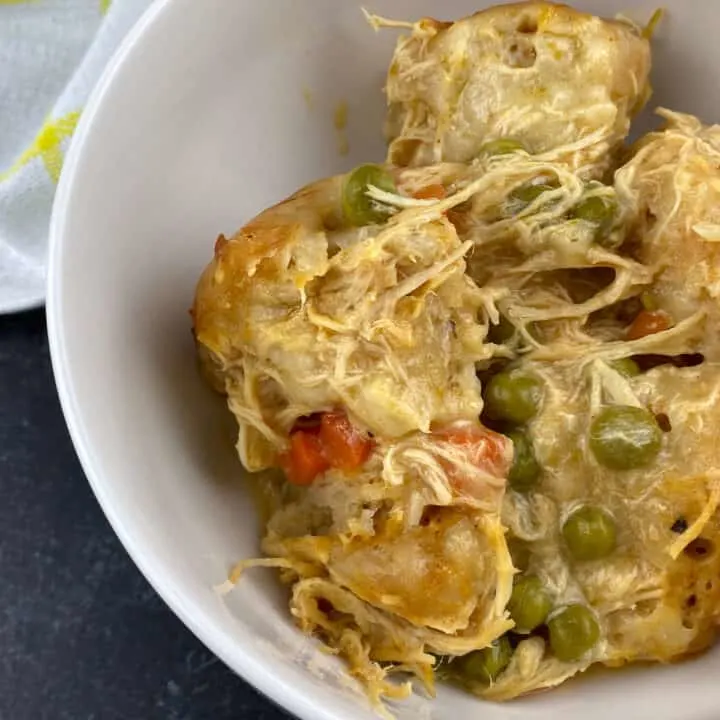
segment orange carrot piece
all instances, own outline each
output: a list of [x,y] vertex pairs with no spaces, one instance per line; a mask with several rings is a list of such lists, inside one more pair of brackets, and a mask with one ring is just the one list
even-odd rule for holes
[[432,199],[441,200],[446,198],[447,194],[445,188],[442,184],[437,183],[425,187],[415,192],[413,197],[416,199],[424,199],[422,200]]
[[320,440],[326,458],[332,466],[344,470],[354,470],[364,464],[370,454],[372,447],[372,440],[357,430],[343,413],[334,412],[323,414],[320,429]]
[[507,437],[482,426],[468,424],[444,429],[435,433],[437,437],[462,448],[467,452],[468,458],[473,465],[496,477],[506,477],[512,461],[512,454],[507,452],[510,441]]
[[636,340],[668,329],[673,325],[670,316],[663,311],[654,311],[642,310],[635,318],[627,330],[626,335],[627,340]]
[[280,458],[280,463],[286,474],[289,481],[294,484],[304,486],[311,484],[317,477],[331,466],[325,456],[320,438],[315,434],[300,430],[293,433],[290,438],[290,450]]

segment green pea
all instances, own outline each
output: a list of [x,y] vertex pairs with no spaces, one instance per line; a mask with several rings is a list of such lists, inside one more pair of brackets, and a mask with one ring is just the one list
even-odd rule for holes
[[522,632],[530,632],[544,623],[552,607],[552,602],[541,581],[536,575],[520,576],[515,582],[510,600],[507,607],[511,617],[516,625],[516,630]]
[[462,672],[467,678],[487,684],[493,682],[507,666],[511,659],[513,651],[507,636],[502,636],[486,648],[471,653],[463,657],[461,663]]
[[504,344],[511,340],[515,334],[516,330],[515,326],[504,316],[500,315],[498,324],[491,325],[488,332],[488,339],[495,344]]
[[646,291],[640,294],[640,301],[642,305],[643,309],[652,312],[656,311],[661,309],[656,296],[652,292]]
[[534,184],[532,183],[526,183],[517,187],[510,193],[509,197],[512,203],[512,208],[514,212],[519,212],[532,203],[545,193],[556,189],[552,185],[545,183]]
[[488,413],[493,418],[510,422],[518,425],[530,421],[537,413],[540,407],[544,393],[543,382],[535,376],[519,370],[511,370],[499,373],[492,378],[488,384],[485,396],[485,406]]
[[617,203],[612,199],[599,196],[590,196],[580,201],[569,213],[572,218],[583,220],[597,226],[598,230],[603,234],[607,233],[611,228],[614,222],[617,209]]
[[630,406],[609,406],[601,410],[592,422],[590,428],[589,445],[598,462],[611,469],[618,470],[635,469],[649,465],[657,456],[661,448],[662,434],[654,416],[647,409]]
[[617,202],[612,198],[597,196],[590,196],[580,201],[569,213],[570,217],[582,220],[596,226],[594,240],[605,247],[613,248],[623,239],[611,235],[617,212]]
[[518,492],[527,492],[533,489],[541,473],[541,468],[535,456],[531,440],[523,431],[513,431],[508,434],[513,443],[513,462],[508,477],[511,487]]
[[532,553],[526,542],[514,538],[508,539],[508,548],[512,558],[513,566],[520,571],[525,571],[529,566]]
[[391,208],[373,200],[367,195],[368,186],[372,185],[387,192],[396,192],[396,187],[392,176],[380,165],[366,164],[355,168],[346,178],[342,192],[342,207],[345,218],[351,225],[360,226],[385,222],[393,212]]
[[522,143],[517,140],[510,138],[500,138],[486,143],[480,148],[480,154],[484,154],[490,156],[496,156],[510,154],[526,150]]
[[638,376],[641,372],[637,363],[631,358],[622,358],[610,362],[609,365],[615,370],[626,378],[630,378]]
[[613,552],[616,546],[616,526],[612,517],[600,508],[589,506],[584,506],[573,512],[564,523],[562,530],[563,537],[570,553],[577,560],[585,561],[599,559],[605,557]]
[[597,621],[592,612],[585,606],[578,604],[568,606],[548,622],[550,648],[556,658],[564,662],[573,662],[579,659],[586,653],[593,648],[600,638],[600,629]]

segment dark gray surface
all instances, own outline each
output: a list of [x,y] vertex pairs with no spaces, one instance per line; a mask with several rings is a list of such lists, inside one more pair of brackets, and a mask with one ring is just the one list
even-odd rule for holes
[[0,318],[0,720],[228,720],[238,718],[285,720],[289,717],[239,679],[198,642],[162,602],[134,566],[110,528],[94,498],[76,458],[64,424],[52,378],[43,312],[36,311],[22,315]]

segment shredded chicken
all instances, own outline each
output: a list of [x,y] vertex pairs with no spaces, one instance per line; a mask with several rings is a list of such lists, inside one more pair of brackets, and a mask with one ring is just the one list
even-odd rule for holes
[[705,321],[697,336],[694,348],[714,360],[720,359],[720,348],[716,331],[720,316],[720,250],[716,244],[720,236],[720,125],[705,126],[694,117],[662,109],[658,113],[666,119],[666,127],[641,139],[636,145],[632,159],[616,174],[616,188],[632,209],[633,225],[632,230],[638,242],[636,253],[639,260],[654,271],[657,277],[652,289],[657,305],[677,320],[682,320],[701,310],[705,312]]

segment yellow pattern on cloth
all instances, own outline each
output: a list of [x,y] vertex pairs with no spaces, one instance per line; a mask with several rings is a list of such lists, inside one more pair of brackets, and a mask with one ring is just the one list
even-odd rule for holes
[[57,182],[67,167],[64,160],[72,136],[93,88],[129,30],[151,4],[152,0],[0,0],[0,315],[39,305],[44,299],[49,225]]
[[[0,174],[0,182],[8,179],[37,156],[41,158],[51,179],[56,183],[59,179],[64,158],[61,145],[64,140],[72,135],[80,117],[80,111],[73,111],[56,120],[48,119],[43,125],[32,144],[26,149],[5,173]],[[7,0],[0,0],[1,3]]]

